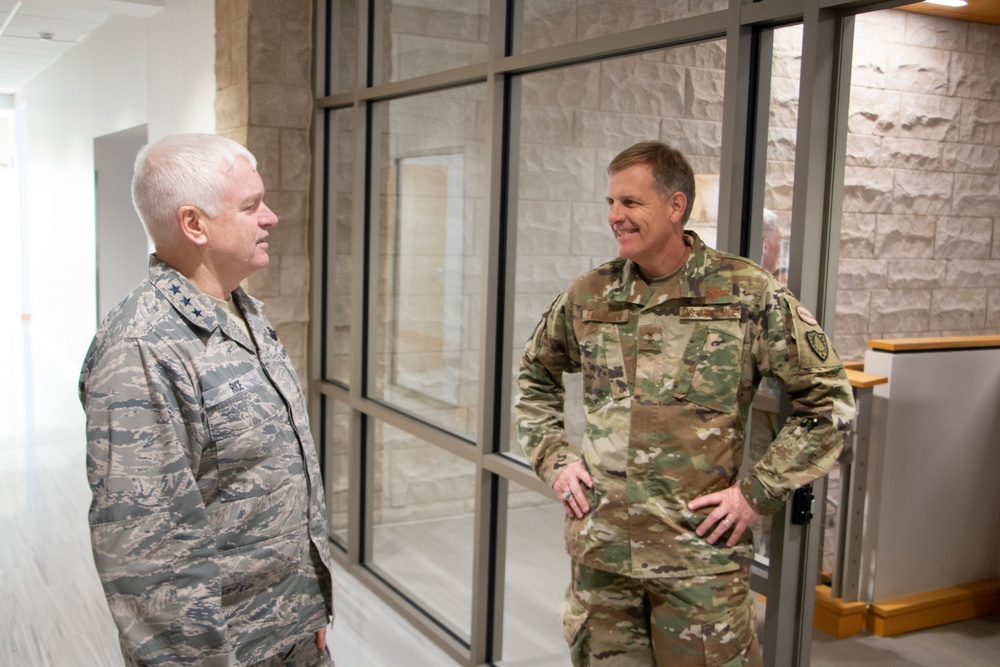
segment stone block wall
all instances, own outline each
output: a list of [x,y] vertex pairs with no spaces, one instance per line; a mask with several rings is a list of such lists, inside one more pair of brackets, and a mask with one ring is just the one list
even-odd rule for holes
[[312,80],[313,52],[312,2],[308,0],[216,0],[216,131],[243,144],[255,155],[266,192],[264,199],[280,220],[270,234],[270,265],[247,279],[244,288],[265,303],[265,310],[303,381],[308,378],[307,354],[308,344],[310,272],[309,239],[312,154],[311,133],[314,99]]
[[899,11],[887,11],[857,16],[834,341],[844,359],[862,359],[869,339],[990,334],[1000,333],[1000,86],[996,73],[1000,67],[1000,26],[958,21]]

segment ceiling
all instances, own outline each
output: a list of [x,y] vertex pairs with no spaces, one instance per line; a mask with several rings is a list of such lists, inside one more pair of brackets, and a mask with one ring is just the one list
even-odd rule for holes
[[124,16],[145,18],[151,16],[164,6],[167,0],[0,0],[0,94],[13,94],[46,67],[79,42],[111,16]]
[[[40,72],[79,42],[111,16],[124,16],[145,18],[153,15],[166,4],[167,0],[0,0],[0,95],[13,94]],[[971,21],[1000,24],[1000,3],[996,0],[968,0],[968,6],[960,8],[950,8],[932,5],[923,2],[907,6],[906,10]]]
[[975,22],[1000,24],[1000,2],[996,0],[968,0],[966,7],[952,8],[921,2],[901,8],[909,11]]

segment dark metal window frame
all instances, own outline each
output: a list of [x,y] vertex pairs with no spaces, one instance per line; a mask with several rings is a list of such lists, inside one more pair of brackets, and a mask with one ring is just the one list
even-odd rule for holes
[[[726,39],[726,59],[718,239],[720,249],[744,253],[760,246],[771,30],[795,22],[804,26],[788,284],[831,330],[833,323],[847,106],[854,13],[909,5],[913,0],[731,0],[729,9],[538,51],[509,55],[517,0],[490,0],[488,62],[373,86],[372,68],[382,47],[372,19],[383,11],[383,0],[358,0],[358,88],[343,92],[331,92],[328,73],[335,52],[328,20],[338,0],[317,0],[315,14],[317,43],[313,251],[310,395],[322,455],[326,401],[341,402],[351,409],[348,543],[336,542],[335,556],[356,576],[462,665],[490,665],[501,658],[508,481],[551,495],[523,462],[503,452],[509,433],[514,241],[506,219],[511,166],[512,80],[518,75],[713,39]],[[484,237],[480,340],[479,422],[474,443],[367,397],[368,318],[373,309],[368,276],[371,264],[370,195],[371,108],[374,102],[470,84],[486,82],[489,112],[486,154],[488,215]],[[372,424],[380,420],[476,465],[471,636],[467,643],[413,601],[400,594],[371,567],[373,468]],[[768,665],[808,664],[819,531],[786,522],[784,511],[775,519],[770,570],[754,566],[755,589],[769,596],[763,648]],[[326,334],[333,206],[329,191],[332,149],[326,116],[337,109],[351,112],[355,123],[350,317],[352,360],[348,384],[325,378]]]

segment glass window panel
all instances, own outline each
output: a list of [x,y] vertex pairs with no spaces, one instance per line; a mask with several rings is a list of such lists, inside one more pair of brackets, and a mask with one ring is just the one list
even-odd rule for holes
[[324,94],[328,95],[350,91],[357,87],[358,55],[358,0],[341,0],[327,3],[329,13],[328,22],[328,38],[329,49],[328,56],[330,63],[328,68],[329,78],[327,89]]
[[515,22],[515,52],[527,52],[617,33],[728,8],[728,0],[631,0],[625,1],[601,0],[517,0],[518,13]]
[[328,208],[326,224],[327,268],[324,318],[326,344],[324,352],[325,363],[324,377],[348,385],[352,363],[351,340],[350,298],[353,282],[352,239],[352,222],[354,171],[355,110],[349,108],[327,112],[327,139],[332,162],[328,169]]
[[[695,230],[708,245],[715,247],[718,207],[725,49],[724,41],[711,41],[622,58],[526,75],[515,80],[519,125],[513,136],[515,160],[510,207],[516,226],[516,265],[512,360],[515,377],[521,360],[523,346],[549,304],[577,276],[616,257],[617,247],[607,224],[607,165],[615,155],[636,142],[659,138],[685,152],[696,174],[696,200],[687,228]],[[583,427],[582,383],[578,374],[566,375],[565,422],[569,443],[579,443]],[[516,441],[507,451],[521,454]]]
[[487,57],[489,0],[385,0],[381,23],[383,49],[381,66],[376,65],[376,75],[379,82],[395,82],[472,64],[485,62]]
[[350,436],[351,414],[349,406],[323,394],[321,401],[324,418],[323,446],[325,453],[325,463],[324,478],[329,527],[331,538],[342,548],[346,550],[348,542],[350,451]]
[[485,216],[483,159],[485,86],[477,85],[379,103],[374,110],[376,142],[373,164],[373,222],[378,252],[374,281],[377,298],[372,325],[374,365],[370,395],[434,424],[470,438],[474,437],[477,415],[482,222]]
[[[762,242],[761,253],[757,261],[787,286],[795,157],[802,45],[802,25],[792,25],[772,31],[773,40],[767,138]],[[747,428],[750,464],[756,463],[775,437],[780,426],[778,417],[782,387],[777,381],[765,378],[761,381]],[[758,559],[765,563],[769,561],[771,517],[766,517],[754,528],[755,548]]]
[[568,665],[568,650],[562,636],[562,628],[559,616],[559,605],[570,578],[570,558],[566,555],[563,537],[564,511],[560,503],[510,481],[508,485],[508,513],[506,549],[502,661],[505,666]]
[[991,335],[1000,331],[1000,290],[996,289],[1000,265],[1000,87],[996,85],[1000,38],[1000,26],[887,9],[856,16],[843,194],[835,324],[836,349],[843,359],[863,360],[868,340],[886,338]]
[[372,564],[402,592],[462,637],[468,639],[470,631],[474,517],[475,465],[385,423],[377,422],[375,426],[375,496]]
[[789,244],[791,225],[793,189],[802,45],[802,25],[793,25],[773,31],[771,94],[769,113],[762,241],[760,260],[762,266],[776,276],[783,284],[787,285],[789,260]]

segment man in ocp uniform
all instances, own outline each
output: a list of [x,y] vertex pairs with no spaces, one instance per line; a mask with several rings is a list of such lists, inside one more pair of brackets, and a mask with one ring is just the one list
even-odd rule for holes
[[[643,142],[621,152],[608,166],[609,223],[621,256],[577,278],[549,307],[526,346],[518,379],[519,393],[515,408],[518,438],[534,470],[561,497],[566,513],[565,537],[573,574],[561,609],[565,635],[575,665],[761,665],[749,576],[753,555],[751,523],[777,510],[796,489],[830,471],[853,419],[853,396],[842,365],[813,316],[771,275],[747,259],[715,251],[684,227],[694,202],[694,176],[685,156],[661,142]],[[792,415],[745,479],[739,480],[747,415],[761,376],[781,381],[792,402]],[[582,443],[568,443],[563,429],[563,373],[583,373],[586,425]]]
[[123,655],[128,665],[268,666],[289,665],[308,667],[333,664],[325,645],[326,628],[332,617],[331,564],[321,477],[299,380],[260,303],[239,288],[240,282],[269,263],[267,238],[279,220],[263,201],[264,189],[253,155],[235,141],[214,135],[173,135],[144,147],[136,161],[132,192],[136,208],[156,250],[149,263],[149,276],[106,316],[81,370],[80,395],[87,417],[87,467],[92,496],[89,517],[94,558],[119,635]]

